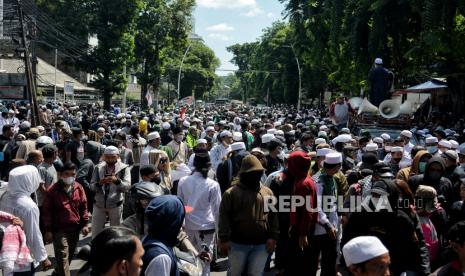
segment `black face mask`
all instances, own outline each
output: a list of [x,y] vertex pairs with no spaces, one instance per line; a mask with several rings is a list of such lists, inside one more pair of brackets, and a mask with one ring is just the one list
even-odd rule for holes
[[442,175],[442,173],[440,172],[432,171],[434,172],[429,172],[429,178],[434,181],[436,181],[440,179]]
[[393,160],[397,163],[399,163],[401,160],[401,158],[393,158]]
[[263,175],[263,171],[252,171],[254,172],[243,173],[241,174],[240,179],[242,184],[250,188],[255,189],[259,189],[260,185],[260,181]]
[[153,178],[152,177],[151,182],[158,184],[162,183],[161,182],[161,180],[160,176],[157,176]]

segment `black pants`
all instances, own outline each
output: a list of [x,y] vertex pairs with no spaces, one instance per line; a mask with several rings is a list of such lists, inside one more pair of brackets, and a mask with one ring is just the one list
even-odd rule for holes
[[284,271],[282,275],[287,276],[293,276],[297,275],[302,276],[315,276],[317,272],[312,273],[312,268],[309,263],[311,256],[311,250],[310,248],[312,244],[310,242],[312,236],[308,234],[307,238],[309,242],[309,246],[303,249],[299,248],[298,240],[298,236],[296,233],[292,233],[290,240],[289,253],[287,258],[281,260],[281,264]]
[[318,268],[318,263],[320,254],[321,252],[321,276],[335,276],[336,274],[337,245],[337,240],[333,240],[326,234],[324,235],[312,236],[309,240],[309,248],[310,254],[309,264],[311,272],[311,275],[316,275]]

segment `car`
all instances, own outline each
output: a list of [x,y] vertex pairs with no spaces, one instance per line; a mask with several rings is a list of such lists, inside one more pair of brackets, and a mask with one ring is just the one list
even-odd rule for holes
[[[389,134],[392,139],[395,139],[400,136],[400,134],[402,130],[400,129],[379,128],[373,127],[366,127],[364,128],[360,128],[359,132],[356,134],[359,136],[363,133],[364,133],[368,132],[371,136],[372,138],[376,137],[380,137],[383,133],[385,133]],[[411,139],[411,143],[415,146],[419,144],[419,142],[416,136],[414,134]]]

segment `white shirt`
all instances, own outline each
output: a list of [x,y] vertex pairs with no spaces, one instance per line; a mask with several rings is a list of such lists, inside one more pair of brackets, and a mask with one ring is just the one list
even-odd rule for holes
[[216,229],[215,225],[218,220],[220,201],[221,203],[221,193],[219,184],[214,180],[207,178],[203,178],[200,172],[194,172],[194,174],[190,176],[184,177],[179,181],[178,189],[177,193],[186,205],[192,207],[193,211],[186,214],[185,221],[186,229],[193,230],[209,230]]
[[212,169],[216,172],[218,166],[223,160],[231,150],[230,146],[229,145],[226,147],[222,144],[218,144],[220,145],[217,145],[212,149],[210,153],[210,157],[212,165]]
[[145,274],[147,276],[170,276],[171,268],[171,259],[168,255],[164,254],[161,254],[151,260],[149,264],[146,269]]
[[144,166],[145,165],[149,165],[149,154],[151,150],[155,149],[155,148],[149,145],[147,145],[142,152],[141,156],[140,157],[140,167]]

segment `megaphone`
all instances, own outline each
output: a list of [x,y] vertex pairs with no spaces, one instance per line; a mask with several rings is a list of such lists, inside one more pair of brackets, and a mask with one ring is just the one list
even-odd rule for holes
[[400,106],[400,114],[412,114],[413,112],[413,104],[411,102],[407,101],[406,101]]
[[400,112],[400,105],[398,100],[386,100],[382,102],[379,107],[379,111],[381,116],[387,119],[391,119],[396,117],[399,116]]
[[365,97],[360,106],[358,111],[358,115],[362,114],[363,113],[376,113],[378,112],[378,108],[376,106],[369,102],[369,100]]
[[353,109],[358,109],[362,103],[363,101],[363,99],[359,97],[354,97],[348,100],[349,103]]

